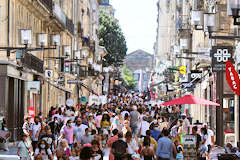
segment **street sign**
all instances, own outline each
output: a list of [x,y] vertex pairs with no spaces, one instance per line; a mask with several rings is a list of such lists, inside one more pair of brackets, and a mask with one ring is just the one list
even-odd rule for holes
[[195,84],[191,82],[184,82],[181,84],[181,88],[184,89],[184,88],[191,89],[195,87]]
[[186,66],[180,66],[179,69],[180,74],[186,74]]
[[52,78],[53,76],[53,70],[45,70],[45,77],[48,78]]
[[202,71],[196,70],[192,70],[190,74],[189,72],[190,81],[196,80],[193,82],[196,82],[200,80],[201,80],[202,76]]
[[27,90],[30,91],[35,92],[39,92],[40,90],[40,81],[28,81],[27,84]]
[[81,97],[81,102],[87,102],[87,97],[83,96],[85,97]]
[[70,84],[76,84],[82,82],[79,80],[68,80],[67,83]]
[[232,54],[233,48],[232,46],[214,46],[212,49],[213,53],[212,58],[212,68],[213,72],[222,72],[226,70],[225,64],[229,59],[231,62],[232,58]]

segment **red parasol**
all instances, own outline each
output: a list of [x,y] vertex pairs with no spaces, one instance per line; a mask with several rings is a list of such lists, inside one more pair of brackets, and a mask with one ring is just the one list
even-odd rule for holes
[[192,95],[186,95],[184,96],[179,98],[166,102],[165,102],[161,105],[165,106],[174,105],[189,104],[194,104],[207,105],[216,106],[220,106],[220,104],[210,101],[196,97]]

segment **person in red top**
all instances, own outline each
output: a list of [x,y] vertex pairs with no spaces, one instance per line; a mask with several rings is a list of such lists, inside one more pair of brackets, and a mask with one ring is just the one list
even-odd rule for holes
[[[111,148],[113,143],[118,140],[118,129],[114,129],[113,132],[112,130],[113,136],[108,139],[107,143],[109,148]],[[111,152],[109,155],[109,160],[114,160],[114,156]]]

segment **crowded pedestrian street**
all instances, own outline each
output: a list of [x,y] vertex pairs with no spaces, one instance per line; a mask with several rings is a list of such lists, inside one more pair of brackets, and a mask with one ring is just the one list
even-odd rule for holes
[[240,160],[240,26],[240,0],[0,0],[0,154],[0,160]]

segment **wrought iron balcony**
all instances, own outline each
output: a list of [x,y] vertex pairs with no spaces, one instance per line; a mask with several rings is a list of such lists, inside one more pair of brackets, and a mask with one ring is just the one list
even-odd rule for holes
[[48,9],[50,9],[48,10],[52,12],[53,8],[53,0],[40,0],[41,3]]
[[73,36],[74,34],[74,25],[72,20],[68,18],[66,18],[66,28]]

